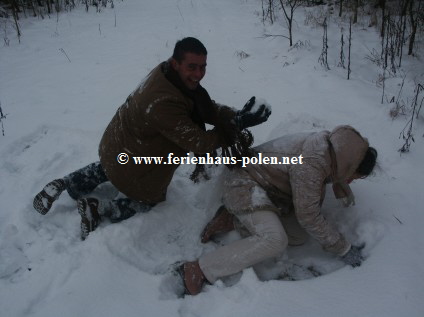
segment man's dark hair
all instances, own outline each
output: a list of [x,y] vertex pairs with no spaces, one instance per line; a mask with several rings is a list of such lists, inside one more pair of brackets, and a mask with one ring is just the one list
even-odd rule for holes
[[199,55],[207,55],[207,51],[205,47],[198,39],[191,37],[187,37],[181,40],[180,40],[176,43],[172,57],[179,63],[184,59],[184,54],[188,52],[193,53]]
[[366,153],[364,158],[358,167],[356,171],[359,174],[364,177],[369,176],[373,170],[376,164],[377,154],[377,152],[375,148],[371,147],[369,147]]

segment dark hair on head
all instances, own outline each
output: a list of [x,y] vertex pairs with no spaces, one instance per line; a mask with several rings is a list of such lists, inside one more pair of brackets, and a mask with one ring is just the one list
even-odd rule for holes
[[360,164],[356,170],[356,173],[360,174],[361,176],[365,177],[369,176],[372,172],[376,164],[377,154],[377,153],[376,149],[372,147],[368,147],[365,156]]
[[191,37],[187,37],[181,40],[180,40],[176,43],[172,57],[173,58],[178,62],[180,63],[184,58],[184,54],[188,52],[197,54],[198,55],[207,55],[207,51],[205,47],[198,39]]

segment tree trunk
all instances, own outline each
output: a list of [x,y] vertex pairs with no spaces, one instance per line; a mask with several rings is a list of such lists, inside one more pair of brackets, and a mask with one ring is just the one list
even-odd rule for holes
[[14,20],[17,33],[19,44],[20,42],[21,33],[20,30],[18,20],[19,20],[18,11],[18,7],[16,1],[13,1],[12,4],[12,13]]
[[359,0],[354,0],[354,11],[353,24],[356,24],[357,22],[358,14]]
[[380,4],[382,9],[382,18],[381,33],[381,37],[384,38],[385,26],[385,6],[386,0],[380,0]]
[[415,38],[417,30],[417,21],[415,18],[413,8],[414,4],[414,0],[411,0],[409,3],[409,11],[411,27],[411,32],[408,50],[408,55],[412,55],[414,46]]

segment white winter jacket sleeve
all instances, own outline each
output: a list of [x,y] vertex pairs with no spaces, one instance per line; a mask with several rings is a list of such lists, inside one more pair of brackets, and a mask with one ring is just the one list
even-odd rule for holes
[[339,231],[328,222],[321,212],[321,204],[324,197],[327,177],[331,174],[331,159],[328,152],[327,143],[322,135],[316,135],[304,143],[303,150],[303,164],[293,165],[289,171],[290,182],[292,190],[293,202],[297,218],[302,227],[314,238],[322,245],[324,249],[331,252],[339,255],[343,255],[349,250],[351,246]]

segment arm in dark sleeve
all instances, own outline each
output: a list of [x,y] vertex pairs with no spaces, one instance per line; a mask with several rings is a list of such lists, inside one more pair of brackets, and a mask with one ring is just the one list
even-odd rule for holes
[[237,111],[230,107],[216,103],[215,101],[212,101],[213,105],[213,115],[209,117],[206,118],[206,123],[216,126],[220,124],[221,123],[226,123],[232,120],[236,114]]
[[185,150],[194,152],[200,154],[209,153],[220,147],[223,143],[220,139],[219,135],[216,130],[203,131],[197,124],[193,122],[188,111],[186,106],[177,100],[172,98],[168,98],[157,102],[157,103],[152,106],[148,115],[146,116],[148,124],[155,129],[165,137]]

